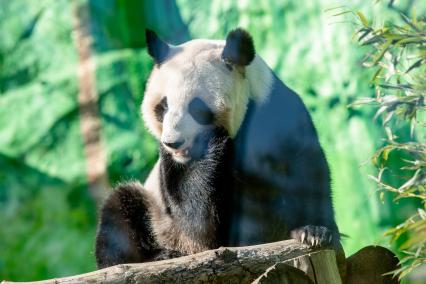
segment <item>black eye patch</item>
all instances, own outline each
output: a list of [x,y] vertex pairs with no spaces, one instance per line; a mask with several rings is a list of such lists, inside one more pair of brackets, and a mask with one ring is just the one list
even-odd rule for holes
[[226,68],[230,71],[233,71],[233,66],[229,63],[225,61],[225,63],[224,63]]
[[160,102],[156,105],[154,110],[156,119],[160,122],[162,122],[164,118],[165,113],[166,113],[168,108],[167,99],[166,97],[163,97]]
[[214,121],[214,114],[210,108],[199,98],[195,98],[193,99],[192,99],[188,106],[188,111],[195,121],[199,123],[199,124],[206,125],[212,124]]

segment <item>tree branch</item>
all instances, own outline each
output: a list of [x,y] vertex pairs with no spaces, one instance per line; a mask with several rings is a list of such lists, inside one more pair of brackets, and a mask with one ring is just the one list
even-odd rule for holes
[[[287,240],[278,242],[252,246],[220,248],[174,259],[137,264],[123,264],[84,274],[62,278],[33,282],[38,284],[69,283],[195,283],[203,282],[212,283],[252,283],[255,279],[256,283],[271,283],[277,276],[282,277],[302,277],[305,282],[295,282],[299,283],[341,283],[336,263],[334,250],[315,250],[293,240]],[[3,280],[2,284],[17,283]],[[292,267],[298,268],[296,276]]]

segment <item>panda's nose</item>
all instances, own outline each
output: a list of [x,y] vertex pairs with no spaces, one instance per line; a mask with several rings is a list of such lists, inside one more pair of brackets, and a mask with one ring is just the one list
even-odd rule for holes
[[176,150],[184,144],[184,142],[182,139],[181,141],[169,142],[163,142],[163,144],[172,149]]

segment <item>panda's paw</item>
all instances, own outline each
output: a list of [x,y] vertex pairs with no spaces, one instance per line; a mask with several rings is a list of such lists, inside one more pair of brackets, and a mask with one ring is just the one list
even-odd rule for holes
[[312,247],[325,247],[330,246],[333,240],[333,236],[331,231],[327,227],[321,226],[308,225],[303,227],[291,231],[291,237],[301,243],[306,244]]

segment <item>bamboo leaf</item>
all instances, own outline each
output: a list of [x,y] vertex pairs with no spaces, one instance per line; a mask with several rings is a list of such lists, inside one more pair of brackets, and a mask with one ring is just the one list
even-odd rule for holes
[[383,125],[386,125],[392,118],[395,112],[396,111],[392,111],[388,112],[385,116],[385,117],[383,121]]
[[377,55],[373,63],[373,65],[375,65],[381,60],[385,53],[388,49],[392,43],[392,40],[388,40],[382,45],[380,53]]
[[416,120],[414,116],[410,121],[410,137],[413,137],[414,136],[414,132],[416,124]]
[[324,12],[327,12],[343,8],[347,8],[347,6],[341,5],[342,6],[338,6],[330,8],[325,9]]
[[416,183],[418,175],[419,175],[421,170],[419,170],[421,169],[417,170],[412,178],[411,178],[405,183],[400,187],[399,186],[399,190],[401,190],[401,191],[407,188],[412,186]]
[[420,208],[418,208],[418,212],[420,217],[425,220],[426,220],[426,211]]
[[350,13],[354,13],[351,11],[345,11],[338,13],[331,16],[335,17]]
[[380,200],[384,205],[384,200],[385,202],[384,197],[384,192],[382,192],[384,191],[380,192]]
[[385,161],[388,159],[389,154],[393,149],[394,148],[386,147],[383,149],[382,156]]
[[363,31],[362,30],[362,34],[358,39],[359,43],[360,42],[368,35],[373,31],[371,29],[367,29]]
[[384,69],[385,68],[382,67],[378,68],[378,69],[373,76],[371,80],[371,83],[376,83],[379,76],[382,72]]
[[358,11],[356,14],[358,15],[358,17],[364,26],[364,27],[368,28],[369,27],[369,23],[367,19],[362,12]]
[[365,41],[361,44],[362,46],[369,45],[376,43],[383,40],[383,37],[379,35],[376,35]]
[[421,59],[417,61],[408,68],[405,72],[406,74],[410,72],[412,70],[419,67],[423,64],[424,64],[426,60],[422,58],[423,59]]
[[382,105],[376,113],[374,117],[374,121],[375,120],[384,112],[388,109],[388,106],[387,105],[383,105],[383,107]]

